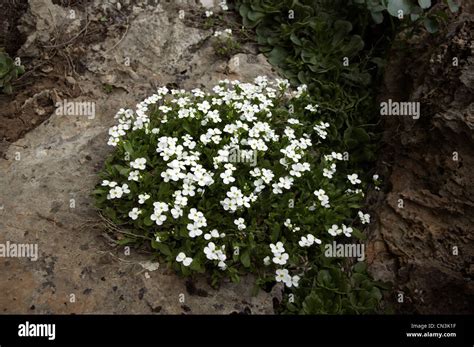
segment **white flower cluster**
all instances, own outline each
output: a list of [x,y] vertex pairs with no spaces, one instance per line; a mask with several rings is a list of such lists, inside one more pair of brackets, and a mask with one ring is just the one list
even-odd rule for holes
[[342,224],[342,227],[338,227],[340,226],[334,224],[331,227],[328,231],[329,234],[333,236],[337,236],[341,234],[343,234],[347,237],[351,237],[353,231],[352,227],[347,227],[346,225]]
[[242,191],[238,188],[236,186],[232,186],[228,192],[226,193],[227,197],[220,202],[223,208],[227,211],[234,212],[244,207],[250,208],[250,202],[254,199],[256,199],[256,196],[252,195],[248,197],[243,195]]
[[214,36],[217,37],[230,37],[232,34],[232,30],[230,29],[226,29],[222,31],[220,31],[218,30],[214,32]]
[[219,4],[219,5],[223,11],[227,11],[229,9],[227,4],[226,0],[222,0]]
[[132,122],[133,117],[134,119],[134,114],[133,110],[129,109],[125,110],[126,109],[120,109],[115,116],[116,119],[119,119],[119,124],[109,129],[109,133],[110,137],[108,141],[108,145],[115,146],[117,145],[122,137],[126,135],[126,131],[130,129]]
[[293,225],[290,219],[286,219],[284,223],[284,226],[288,228],[290,230],[295,233],[295,232],[299,232],[301,229],[300,227],[296,226]]
[[226,268],[225,260],[227,258],[224,252],[225,248],[225,244],[219,248],[212,242],[209,242],[205,248],[204,247],[204,252],[208,260],[217,260],[218,262],[218,266],[223,270],[227,269]]
[[370,216],[369,214],[365,214],[361,211],[358,211],[358,215],[360,219],[362,224],[369,224],[370,222]]
[[176,260],[177,262],[182,264],[187,267],[188,266],[192,263],[193,259],[191,257],[187,257],[185,253],[183,252],[181,252],[177,255]]
[[314,243],[319,244],[323,243],[322,242],[320,239],[316,238],[311,234],[307,234],[309,235],[304,236],[303,235],[298,243],[301,247],[309,247],[313,245]]
[[326,192],[322,189],[318,189],[320,190],[314,191],[314,195],[317,197],[320,202],[322,207],[326,208],[330,208],[329,199],[328,195],[326,195]]
[[319,136],[320,137],[323,139],[326,139],[328,133],[326,129],[327,129],[330,127],[329,123],[323,122],[318,123],[320,124],[315,125],[313,129],[314,129]]
[[188,218],[194,223],[191,223],[187,224],[187,229],[189,232],[189,237],[194,238],[203,234],[202,228],[207,226],[207,221],[202,212],[198,211],[194,208],[192,208],[189,213]]
[[285,252],[285,249],[282,242],[278,242],[275,244],[270,244],[270,248],[273,254],[273,258],[272,260],[275,264],[284,265],[286,264],[289,257],[288,253]]
[[[239,257],[235,255],[228,259],[224,250],[240,247],[250,240],[265,238],[263,263],[276,271],[276,281],[282,282],[288,287],[297,287],[300,277],[288,274],[301,253],[310,252],[306,248],[322,242],[303,220],[295,220],[301,215],[276,210],[275,215],[284,216],[279,223],[284,224],[279,236],[270,243],[271,230],[265,229],[268,215],[262,215],[262,221],[246,217],[263,207],[264,212],[283,205],[278,203],[284,198],[284,207],[289,206],[288,199],[308,199],[297,203],[302,213],[322,213],[331,208],[329,197],[335,206],[345,188],[335,191],[333,183],[341,181],[355,185],[362,183],[357,174],[337,174],[337,161],[344,160],[341,153],[314,150],[314,145],[328,136],[329,123],[319,119],[316,124],[307,122],[308,112],[320,116],[318,104],[304,102],[308,87],[300,85],[295,92],[286,91],[290,84],[285,80],[270,82],[263,75],[251,83],[223,80],[208,93],[197,88],[189,92],[162,87],[153,95],[138,104],[135,111],[121,109],[116,116],[118,123],[109,130],[109,145],[119,147],[125,155],[119,168],[121,178],[114,177],[101,181],[107,192],[107,198],[114,204],[126,194],[122,202],[128,205],[125,214],[137,226],[150,225],[158,242],[168,242],[176,261],[186,267],[193,263],[193,271],[203,260],[222,270],[231,269]],[[334,224],[325,232],[329,225],[318,231],[326,237],[344,235],[349,238],[353,231],[351,227]],[[281,103],[294,99],[298,112],[288,111],[288,118],[280,117]],[[370,216],[359,211],[358,215],[363,225],[370,222]],[[224,32],[214,32],[215,36],[230,36],[233,32],[227,28]],[[322,176],[333,181],[316,182],[314,177],[321,177],[318,171],[322,170]],[[133,144],[144,144],[140,150],[124,150]],[[321,156],[322,169],[315,156]],[[248,164],[250,159],[255,160],[255,166]],[[129,183],[119,184],[120,179]]]
[[111,200],[112,199],[119,199],[125,194],[131,193],[128,184],[122,184],[122,186],[118,186],[117,182],[113,181],[103,180],[101,185],[110,187],[109,193],[107,195],[107,199]]
[[288,287],[298,287],[300,279],[299,275],[290,276],[288,270],[286,269],[277,269],[275,278],[277,282],[282,282]]
[[154,220],[157,225],[162,225],[165,220],[166,222],[167,217],[165,214],[168,210],[169,212],[169,205],[163,202],[155,202],[153,203],[154,209],[154,211],[150,218],[153,222]]
[[348,175],[347,177],[351,184],[356,185],[356,184],[360,184],[361,182],[361,181],[358,177],[358,175],[354,173],[355,174]]

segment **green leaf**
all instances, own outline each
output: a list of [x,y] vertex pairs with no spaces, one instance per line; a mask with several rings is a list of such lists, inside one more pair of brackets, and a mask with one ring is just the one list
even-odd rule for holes
[[280,236],[280,231],[281,229],[279,224],[277,223],[273,223],[275,224],[271,225],[271,239],[273,243],[277,242]]
[[164,244],[165,243],[157,242],[155,240],[154,247],[154,248],[158,250],[163,254],[167,256],[171,256],[171,251],[168,245]]
[[367,264],[364,262],[359,262],[355,264],[353,268],[354,272],[359,273],[365,273],[367,268]]
[[425,18],[424,23],[424,25],[426,29],[429,33],[434,33],[438,31],[439,30],[439,26],[437,21],[433,18]]
[[447,0],[447,1],[449,8],[453,13],[458,12],[460,6],[459,5],[456,0]]
[[12,91],[12,86],[9,84],[8,84],[4,86],[3,89],[4,93],[7,94],[11,94],[13,90]]
[[290,40],[296,45],[301,46],[302,44],[301,40],[297,37],[295,33],[293,32],[290,36]]
[[240,259],[242,264],[246,267],[250,267],[250,253],[248,249],[243,252],[242,253]]
[[373,12],[372,10],[371,14],[372,18],[376,24],[381,24],[383,22],[384,18],[383,13],[381,12]]
[[190,269],[191,269],[200,273],[204,273],[205,272],[205,268],[199,259],[196,258],[195,257],[190,265]]
[[192,134],[193,133],[190,125],[189,122],[185,121],[182,124],[184,131],[185,129],[188,134]]
[[426,9],[431,7],[431,0],[418,0],[418,3],[422,9]]
[[272,50],[268,55],[268,59],[271,64],[279,66],[283,64],[288,55],[287,51],[284,48],[277,46],[272,49]]
[[266,13],[254,11],[248,11],[247,16],[248,19],[252,21],[258,21],[264,17]]
[[408,0],[389,0],[388,7],[387,5],[387,10],[392,16],[397,17],[399,16],[399,11],[402,11],[403,16],[409,15],[411,12],[412,3]]
[[152,226],[154,223],[155,222],[151,220],[149,216],[146,216],[143,220],[144,225],[147,226]]

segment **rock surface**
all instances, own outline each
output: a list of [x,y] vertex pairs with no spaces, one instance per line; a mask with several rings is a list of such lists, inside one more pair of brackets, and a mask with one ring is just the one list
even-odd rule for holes
[[[67,116],[52,113],[49,118],[10,146],[0,164],[0,245],[8,242],[38,244],[39,260],[33,261],[23,258],[0,258],[0,313],[198,313],[273,313],[273,298],[278,295],[278,287],[271,293],[261,292],[253,296],[253,279],[245,276],[239,284],[224,283],[219,290],[212,289],[202,277],[193,283],[152,262],[149,254],[135,249],[128,250],[112,245],[92,204],[91,191],[99,179],[96,175],[111,148],[106,145],[108,128],[113,124],[116,111],[122,107],[132,107],[159,85],[171,83],[183,88],[205,87],[222,78],[249,80],[263,73],[275,76],[263,57],[241,54],[237,58],[246,66],[239,70],[216,57],[209,42],[212,31],[188,27],[177,18],[179,9],[205,11],[193,1],[151,7],[145,4],[127,9],[127,1],[122,1],[122,11],[129,10],[126,29],[119,33],[111,31],[93,43],[77,41],[68,46],[68,52],[79,52],[82,71],[66,81],[81,91],[76,98],[54,89],[51,98],[56,102],[66,99],[95,102],[95,117]],[[24,30],[28,36],[22,54],[43,55],[43,45],[58,29],[58,22],[66,10],[48,0],[30,0],[30,9],[25,18]],[[73,37],[83,30],[87,18],[100,18],[102,9],[98,7],[89,8],[87,14],[76,8],[76,21],[69,34]],[[123,63],[128,56],[130,65]],[[104,90],[104,82],[111,90]]]
[[[385,75],[385,89],[380,97],[381,101],[413,101],[421,103],[421,117],[417,120],[404,116],[388,116],[384,120],[384,145],[379,163],[379,172],[386,182],[386,192],[373,192],[369,200],[377,221],[371,228],[368,244],[368,259],[371,271],[377,278],[395,283],[391,296],[396,312],[432,314],[472,313],[474,301],[473,267],[474,247],[474,181],[472,173],[474,166],[474,60],[472,56],[474,44],[474,5],[465,4],[464,11],[445,31],[431,37],[421,36],[410,42],[411,51],[393,51]],[[403,294],[403,302],[399,302],[399,294]]]

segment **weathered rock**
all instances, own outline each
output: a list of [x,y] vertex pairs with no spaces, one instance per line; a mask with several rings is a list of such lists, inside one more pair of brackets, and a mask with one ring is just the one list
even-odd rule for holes
[[[50,45],[61,44],[72,38],[80,30],[82,16],[79,11],[69,12],[60,6],[53,4],[51,0],[29,0],[29,8],[26,14],[22,19],[22,24],[19,28],[23,33],[28,34],[27,40],[21,49],[21,56],[38,56],[42,46]],[[57,40],[63,40],[59,42],[54,42]]]
[[[378,222],[371,228],[368,246],[368,259],[372,273],[379,279],[394,282],[394,291],[390,296],[394,302],[395,309],[400,312],[437,313],[472,313],[474,298],[473,274],[471,265],[474,254],[474,179],[471,171],[474,166],[474,143],[473,124],[474,92],[473,83],[474,62],[472,57],[474,18],[473,6],[464,6],[465,11],[450,27],[450,32],[440,33],[430,38],[420,37],[409,43],[413,49],[409,52],[392,51],[385,77],[385,90],[380,97],[382,102],[388,100],[421,102],[421,119],[415,120],[408,116],[387,116],[384,120],[384,146],[379,163],[379,171],[386,180],[387,192],[373,192],[369,198]],[[396,301],[398,293],[404,293],[404,303]],[[454,58],[458,58],[459,66],[453,65]]]

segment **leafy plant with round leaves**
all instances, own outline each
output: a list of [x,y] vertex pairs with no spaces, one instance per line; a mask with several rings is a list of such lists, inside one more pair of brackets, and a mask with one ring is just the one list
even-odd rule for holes
[[24,73],[24,66],[17,66],[12,58],[6,53],[0,50],[0,86],[5,94],[12,94],[12,87],[11,83],[20,75]]

